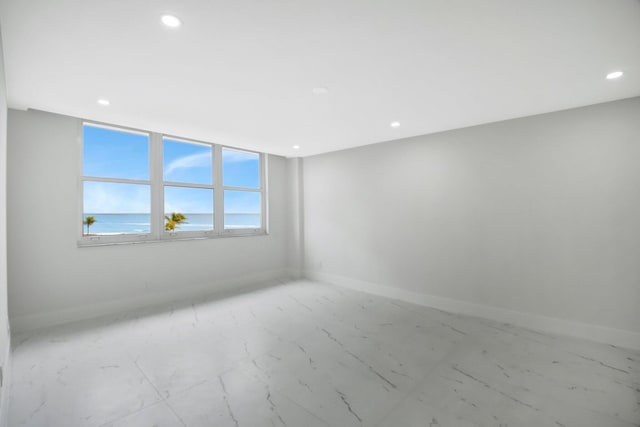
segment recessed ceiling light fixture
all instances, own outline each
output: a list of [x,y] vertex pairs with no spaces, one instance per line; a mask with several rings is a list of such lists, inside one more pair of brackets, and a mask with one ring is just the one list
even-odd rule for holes
[[610,80],[615,79],[617,79],[623,76],[624,73],[621,71],[615,71],[613,72],[609,72],[611,73],[607,74],[606,79]]
[[180,19],[175,16],[167,14],[166,14],[161,17],[163,24],[167,26],[172,28],[176,28],[180,26],[182,24],[181,23]]
[[312,89],[312,92],[317,95],[321,95],[326,94],[329,92],[328,88],[324,87],[316,87]]
[[110,105],[110,101],[106,99],[99,99],[98,98],[97,103],[103,106],[108,106]]
[[291,147],[295,150],[301,149],[300,148],[300,146],[298,145],[294,145]]
[[391,127],[396,128],[400,126],[400,122],[396,121],[392,122],[390,124]]

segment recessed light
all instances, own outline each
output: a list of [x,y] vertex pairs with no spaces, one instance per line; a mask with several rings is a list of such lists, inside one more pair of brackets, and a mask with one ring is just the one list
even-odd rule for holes
[[106,106],[110,105],[110,101],[106,99],[98,99],[97,103],[101,105]]
[[390,124],[391,127],[396,128],[400,126],[400,122],[396,121],[392,122]]
[[299,145],[295,145],[291,147],[295,150],[301,149],[300,148],[300,146]]
[[624,73],[621,71],[615,71],[608,74],[607,74],[606,78],[610,80],[620,78]]
[[180,19],[172,15],[171,15],[166,14],[161,17],[163,24],[169,27],[175,28],[180,26],[182,24],[181,23]]
[[324,87],[316,87],[312,89],[312,92],[317,95],[327,94],[329,92],[328,88]]

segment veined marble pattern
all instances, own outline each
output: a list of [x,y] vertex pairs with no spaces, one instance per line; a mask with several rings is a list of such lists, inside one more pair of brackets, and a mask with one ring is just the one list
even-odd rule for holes
[[611,346],[544,334],[487,320],[461,316],[327,285],[303,281],[280,284],[249,293],[140,312],[119,318],[99,319],[14,337],[10,426],[217,426],[226,427],[265,426],[340,427],[356,426],[503,427],[627,427],[640,426],[640,353]]

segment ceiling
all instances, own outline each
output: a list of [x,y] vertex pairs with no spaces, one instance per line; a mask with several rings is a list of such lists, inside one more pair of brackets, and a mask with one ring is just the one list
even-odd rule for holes
[[[306,156],[340,149],[640,95],[640,0],[347,0],[133,0],[121,1],[87,0],[0,0],[0,20],[4,49],[9,107],[22,109],[31,108],[288,156]],[[165,27],[159,18],[167,12],[179,17],[184,25],[176,29]],[[618,69],[626,74],[618,80],[605,80],[605,74]],[[312,93],[317,86],[329,89],[325,94]],[[96,104],[99,98],[109,99],[109,107]],[[392,121],[401,122],[399,127],[391,128]]]

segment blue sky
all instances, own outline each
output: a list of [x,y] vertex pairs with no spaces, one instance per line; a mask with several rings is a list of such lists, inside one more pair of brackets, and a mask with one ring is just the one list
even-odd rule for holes
[[[83,175],[89,176],[144,180],[149,180],[149,137],[145,134],[138,134],[85,125],[83,132]],[[163,177],[164,181],[210,185],[212,181],[212,146],[205,144],[188,143],[164,138],[163,145]],[[84,213],[150,213],[150,189],[149,185],[84,181]],[[257,154],[223,148],[223,181],[225,186],[252,188],[259,188],[259,158]],[[165,186],[165,212],[200,213],[213,213],[213,193],[212,189],[189,188],[174,186]],[[224,195],[225,213],[260,213],[260,193],[227,190]]]
[[149,137],[145,134],[126,133],[110,129],[88,126],[83,126],[83,175],[91,176],[145,180],[149,180]]
[[223,182],[225,186],[253,188],[259,188],[259,156],[256,154],[225,148],[222,150],[223,176]]
[[212,184],[212,146],[208,145],[193,144],[181,142],[169,139],[163,139],[163,176],[165,181],[182,182],[186,183],[207,184]]

